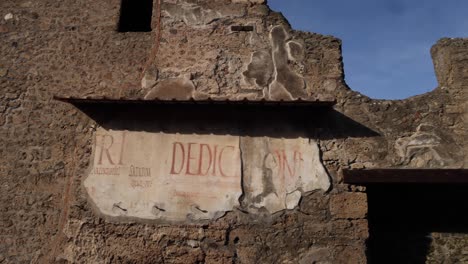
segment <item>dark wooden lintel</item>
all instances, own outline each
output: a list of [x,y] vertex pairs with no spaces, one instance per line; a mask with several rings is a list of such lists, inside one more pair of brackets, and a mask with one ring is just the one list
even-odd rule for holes
[[301,99],[286,101],[288,100],[282,100],[278,101],[262,99],[258,100],[249,100],[245,99],[239,100],[219,99],[212,99],[210,98],[201,100],[197,100],[193,98],[186,100],[178,100],[174,99],[170,100],[156,99],[152,100],[138,99],[112,98],[100,97],[93,98],[89,97],[80,98],[74,97],[65,97],[53,96],[54,100],[60,101],[72,104],[112,104],[119,105],[126,104],[124,105],[135,104],[158,105],[232,105],[255,105],[278,106],[303,106],[323,108],[332,108],[336,103],[336,101],[330,101],[308,100]]

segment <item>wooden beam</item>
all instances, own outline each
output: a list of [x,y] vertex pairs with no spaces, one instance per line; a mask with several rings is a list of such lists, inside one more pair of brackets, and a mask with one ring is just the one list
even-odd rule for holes
[[157,99],[152,100],[138,99],[115,98],[99,97],[64,97],[54,96],[53,99],[55,100],[72,104],[149,104],[156,105],[175,104],[180,105],[184,104],[195,105],[256,105],[279,106],[303,106],[325,108],[332,108],[337,102],[333,100],[331,101],[309,100],[300,99],[294,100],[269,100],[263,99],[255,100],[241,99],[243,100],[217,99],[211,99],[211,98],[200,100],[192,98],[185,100],[171,99],[173,100]]

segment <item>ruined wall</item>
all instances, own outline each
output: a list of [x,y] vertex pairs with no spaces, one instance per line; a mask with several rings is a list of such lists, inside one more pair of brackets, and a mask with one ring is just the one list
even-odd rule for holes
[[[152,32],[116,32],[120,6],[119,0],[37,1],[1,1],[0,42],[0,200],[0,262],[13,263],[39,262],[108,263],[140,262],[145,263],[308,263],[313,262],[366,263],[365,242],[368,236],[365,188],[342,184],[341,170],[347,168],[404,167],[466,168],[466,84],[468,75],[464,66],[468,55],[466,39],[443,39],[432,50],[439,87],[430,93],[400,101],[373,100],[348,89],[343,79],[340,40],[330,36],[293,31],[281,15],[270,11],[263,1],[163,1],[161,6],[154,2]],[[98,96],[153,99],[158,98],[271,99],[337,99],[336,111],[325,116],[333,124],[313,128],[306,137],[316,143],[320,151],[320,158],[332,187],[304,194],[297,207],[275,213],[254,213],[236,207],[217,219],[199,223],[163,223],[109,219],[96,210],[83,182],[89,174],[96,134],[102,124],[70,105],[52,100],[53,96]],[[300,117],[302,122],[319,122],[312,111]],[[238,31],[234,26],[252,26],[252,31]],[[109,111],[107,121],[115,121],[115,116]],[[273,119],[263,125],[276,126]]]

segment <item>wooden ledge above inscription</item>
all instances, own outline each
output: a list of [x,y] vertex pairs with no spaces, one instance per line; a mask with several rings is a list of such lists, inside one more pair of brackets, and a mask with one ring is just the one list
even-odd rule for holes
[[309,100],[300,98],[296,100],[278,100],[280,101],[263,99],[257,100],[253,100],[245,99],[235,100],[227,98],[209,98],[201,100],[193,98],[186,100],[180,100],[174,99],[170,100],[152,99],[154,100],[121,98],[97,97],[64,97],[54,96],[54,100],[60,101],[72,104],[198,104],[202,105],[207,104],[217,105],[215,104],[238,105],[259,105],[282,106],[304,106],[326,108],[331,108],[336,104],[336,100]]

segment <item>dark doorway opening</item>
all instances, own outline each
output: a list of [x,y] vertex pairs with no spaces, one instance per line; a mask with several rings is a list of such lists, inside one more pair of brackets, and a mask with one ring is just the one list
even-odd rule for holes
[[122,0],[121,3],[120,18],[118,26],[118,32],[147,32],[151,31],[151,25],[153,4],[153,0]]
[[[398,263],[426,263],[428,257],[433,249],[433,233],[442,233],[452,240],[451,234],[462,234],[460,238],[455,237],[452,239],[458,239],[457,243],[466,244],[468,233],[468,184],[374,184],[367,187],[368,199],[368,216],[370,237],[368,243],[368,251],[369,263],[373,264]],[[460,263],[459,256],[447,256],[448,260],[442,263]]]

